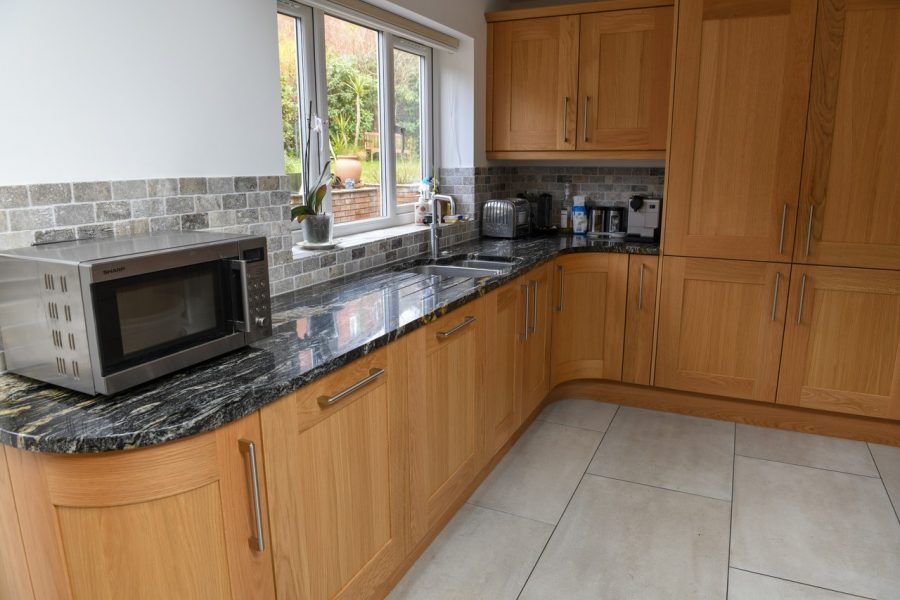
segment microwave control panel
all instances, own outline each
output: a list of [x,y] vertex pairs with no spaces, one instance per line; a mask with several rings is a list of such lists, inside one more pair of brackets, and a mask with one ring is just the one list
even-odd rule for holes
[[249,342],[269,337],[272,333],[270,292],[269,285],[268,264],[266,258],[266,246],[244,249],[240,258],[246,262],[246,279],[249,314],[245,316],[248,329],[245,339]]

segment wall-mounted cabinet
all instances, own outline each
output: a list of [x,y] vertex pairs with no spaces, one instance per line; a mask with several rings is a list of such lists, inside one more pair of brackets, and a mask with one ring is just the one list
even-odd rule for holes
[[[673,7],[648,2],[649,7],[640,9],[640,3],[615,0],[603,3],[492,13],[488,15],[488,49],[487,152],[490,159],[665,158],[673,31]],[[565,9],[572,14],[558,14]]]

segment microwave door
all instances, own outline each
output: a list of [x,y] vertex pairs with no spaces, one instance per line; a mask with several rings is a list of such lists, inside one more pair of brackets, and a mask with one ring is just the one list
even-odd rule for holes
[[229,291],[232,314],[231,318],[235,331],[250,332],[250,310],[247,261],[243,260],[228,260],[228,265],[230,280]]

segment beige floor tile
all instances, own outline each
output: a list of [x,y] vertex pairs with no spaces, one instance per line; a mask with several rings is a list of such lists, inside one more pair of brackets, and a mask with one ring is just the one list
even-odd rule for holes
[[900,447],[873,444],[869,444],[872,453],[885,486],[893,503],[896,513],[900,514]]
[[729,569],[728,600],[853,600],[861,597],[831,591],[735,569]]
[[516,599],[553,529],[552,525],[470,505],[464,505],[447,526],[417,561],[389,596],[390,600],[493,600]]
[[762,427],[757,427],[737,424],[735,448],[737,454],[757,458],[869,476],[879,476],[865,442],[844,439]]
[[544,421],[599,431],[606,431],[618,407],[617,405],[588,400],[561,400],[550,404],[544,408],[537,418]]
[[727,562],[730,506],[728,502],[588,475],[584,479],[539,561],[521,596],[523,600],[567,599],[571,600],[607,598],[620,599],[722,599],[726,594]]
[[731,496],[734,432],[734,423],[625,407],[621,406],[587,472],[593,474],[726,500],[730,500]]
[[575,428],[541,421],[535,421],[470,498],[470,503],[553,524],[557,523],[592,457],[602,437],[601,432]]
[[739,456],[735,461],[735,482],[730,565],[738,568],[842,592],[883,599],[900,598],[900,528],[880,479],[748,458]]

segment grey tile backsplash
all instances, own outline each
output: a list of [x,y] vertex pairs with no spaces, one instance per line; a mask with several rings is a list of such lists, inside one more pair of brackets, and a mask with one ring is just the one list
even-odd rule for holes
[[[289,223],[290,199],[287,176],[280,175],[224,177],[196,177],[0,186],[0,250],[37,243],[103,236],[119,236],[169,230],[210,230],[264,235],[268,238],[271,288],[275,295],[414,256],[427,251],[428,233],[424,228],[407,227],[397,230],[393,239],[382,232],[354,236],[333,251],[311,253],[291,249],[299,239]],[[575,194],[586,194],[596,201],[626,201],[633,192],[662,193],[664,168],[646,167],[500,166],[442,169],[439,174],[441,192],[455,196],[459,212],[474,219],[447,232],[445,243],[455,243],[478,237],[481,206],[489,198],[514,196],[518,192],[546,192],[553,195],[556,208],[561,204],[565,183],[571,183]]]

